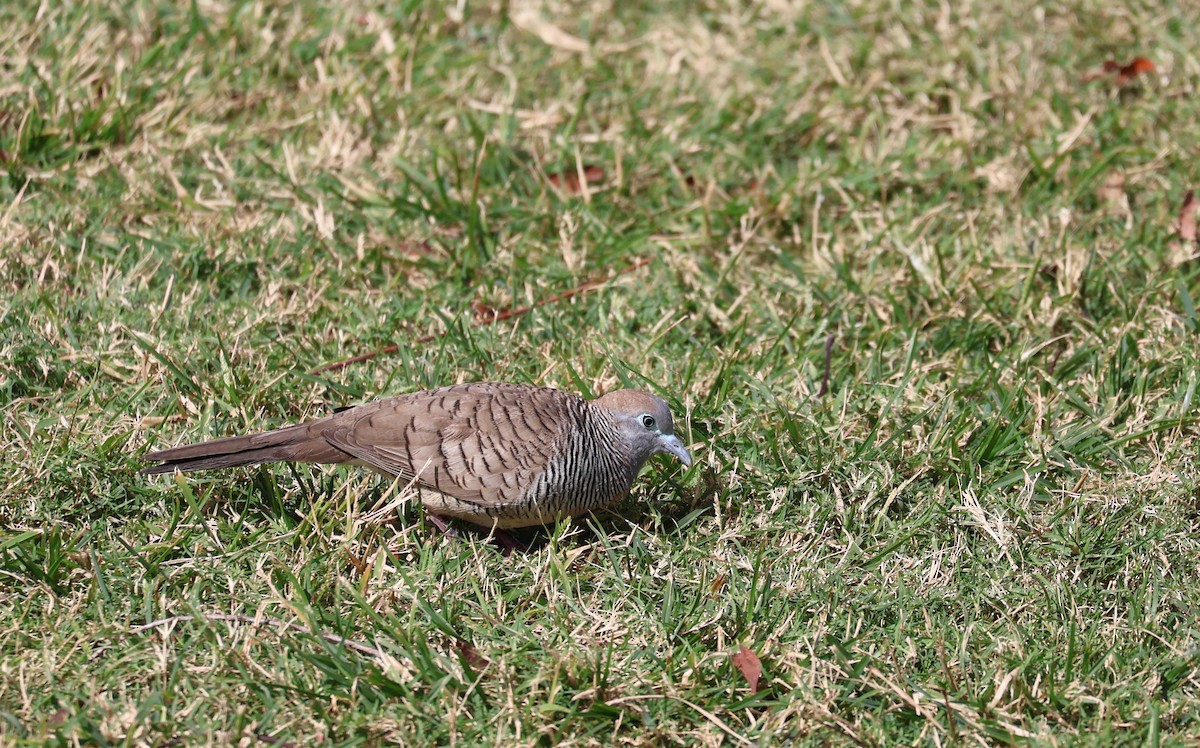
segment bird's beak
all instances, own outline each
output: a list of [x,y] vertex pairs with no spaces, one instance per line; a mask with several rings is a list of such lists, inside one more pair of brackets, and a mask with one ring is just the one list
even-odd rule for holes
[[693,458],[676,435],[662,435],[660,439],[663,451],[667,452],[677,457],[686,467],[690,467],[693,462]]

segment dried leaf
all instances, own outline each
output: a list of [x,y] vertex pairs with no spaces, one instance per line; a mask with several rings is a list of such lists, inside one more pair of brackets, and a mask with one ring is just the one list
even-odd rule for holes
[[86,571],[90,571],[92,568],[92,557],[89,553],[77,552],[70,552],[66,554],[68,558],[80,568]]
[[1180,209],[1177,232],[1182,241],[1193,243],[1197,242],[1197,223],[1196,219],[1197,201],[1193,190],[1189,190],[1186,194]]
[[726,574],[722,573],[714,579],[711,585],[711,591],[714,593],[720,592],[726,584],[727,578]]
[[1125,190],[1126,178],[1121,171],[1112,171],[1095,191],[1100,202],[1110,210],[1127,215],[1130,211],[1130,204]]
[[476,321],[482,323],[487,323],[494,322],[509,315],[511,311],[511,307],[496,307],[482,301],[475,301],[472,305]]
[[369,570],[370,566],[364,559],[360,558],[353,553],[347,550],[345,554],[349,563],[353,566],[360,577],[366,573]]
[[1136,57],[1127,64],[1122,65],[1114,60],[1108,60],[1098,69],[1094,69],[1086,73],[1082,77],[1083,82],[1090,82],[1095,80],[1112,76],[1119,85],[1125,85],[1140,74],[1154,72],[1156,68],[1152,61],[1144,57]]
[[455,645],[463,659],[470,668],[477,672],[483,670],[491,664],[489,660],[478,652],[478,650],[470,643],[462,639],[455,639]]
[[1120,67],[1117,72],[1117,81],[1122,84],[1126,83],[1138,75],[1156,71],[1155,65],[1149,60],[1143,57],[1136,57],[1128,64]]
[[434,249],[430,242],[425,240],[404,240],[399,243],[398,248],[399,254],[406,259],[414,261],[434,253]]
[[1179,213],[1179,218],[1176,231],[1179,240],[1169,243],[1171,265],[1177,267],[1196,262],[1197,228],[1196,212],[1198,206],[1194,191],[1190,190],[1185,195]]
[[[580,180],[580,170],[570,169],[560,173],[548,175],[548,181],[556,187],[569,194],[579,194],[582,190],[582,184]],[[592,165],[584,165],[582,169],[582,176],[587,185],[598,184],[604,180],[606,173],[603,168]]]
[[763,672],[760,660],[752,651],[743,645],[739,647],[739,652],[732,655],[733,663],[741,673],[750,686],[752,692],[759,692],[759,682]]

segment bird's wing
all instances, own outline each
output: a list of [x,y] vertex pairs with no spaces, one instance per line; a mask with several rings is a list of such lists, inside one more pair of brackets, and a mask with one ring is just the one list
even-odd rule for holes
[[547,466],[574,424],[574,396],[553,390],[512,385],[470,384],[420,392],[366,404],[328,418],[321,435],[332,445],[376,469],[455,498],[483,506],[498,506],[518,500]]

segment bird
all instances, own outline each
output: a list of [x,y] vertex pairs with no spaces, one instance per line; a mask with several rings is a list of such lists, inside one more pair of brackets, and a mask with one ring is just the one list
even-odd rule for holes
[[689,468],[693,457],[675,433],[671,412],[662,398],[640,390],[618,389],[591,400],[555,388],[481,381],[420,391],[344,408],[324,418],[266,432],[222,438],[148,453],[143,459],[157,463],[140,471],[147,475],[282,462],[361,465],[418,487],[425,509],[436,517],[457,519],[495,530],[544,525],[599,509],[627,495],[647,459],[661,452],[673,456]]

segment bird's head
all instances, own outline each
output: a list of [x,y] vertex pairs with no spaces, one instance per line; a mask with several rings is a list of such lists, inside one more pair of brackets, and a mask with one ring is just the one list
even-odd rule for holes
[[633,459],[639,467],[654,454],[665,452],[677,457],[686,467],[692,465],[692,457],[675,433],[672,416],[667,405],[661,398],[642,391],[632,390],[619,390],[608,393],[594,401],[595,405],[610,415],[630,446]]

